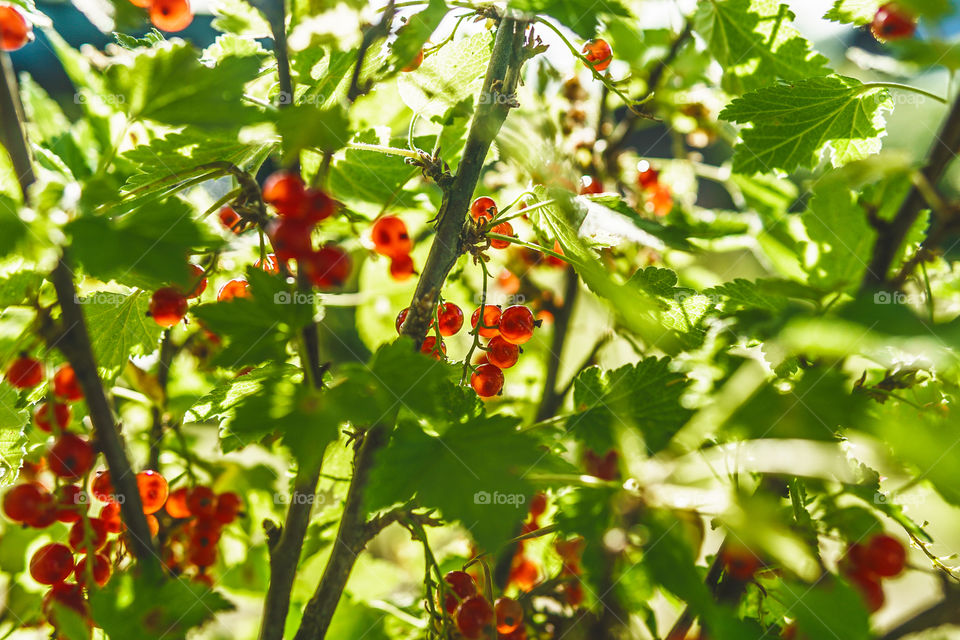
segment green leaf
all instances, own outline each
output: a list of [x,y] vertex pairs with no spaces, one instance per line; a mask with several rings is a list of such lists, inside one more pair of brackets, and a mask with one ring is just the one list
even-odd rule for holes
[[27,236],[28,226],[19,216],[18,211],[19,207],[16,201],[4,195],[0,195],[0,257],[4,257],[16,250],[22,240]]
[[249,39],[270,37],[269,25],[263,15],[249,3],[243,0],[216,0],[212,6],[212,11],[215,16],[212,25],[214,29],[226,33],[234,34]]
[[191,630],[211,620],[216,613],[233,610],[234,606],[217,593],[203,584],[184,579],[167,579],[161,580],[128,572],[116,574],[105,587],[92,591],[89,596],[92,616],[97,625],[111,638],[137,638],[159,640],[183,640]]
[[162,332],[161,327],[148,316],[150,292],[138,291],[128,295],[106,291],[97,291],[78,298],[84,313],[97,366],[111,378],[119,374],[132,355],[148,355],[156,349]]
[[387,634],[385,627],[385,617],[382,611],[370,607],[356,600],[348,595],[344,595],[338,602],[327,633],[329,638],[362,638],[366,640],[390,640],[393,636]]
[[24,269],[12,272],[0,277],[0,309],[24,303],[37,294],[45,276],[36,271]]
[[344,146],[350,137],[349,129],[349,119],[344,108],[339,106],[328,109],[320,109],[313,105],[298,105],[279,110],[277,116],[277,127],[282,139],[284,155],[291,158],[304,149],[315,149],[323,151],[333,152]]
[[261,367],[256,368],[241,376],[232,377],[219,384],[206,394],[194,402],[185,413],[185,420],[189,421],[202,422],[226,418],[242,398],[259,392],[263,389],[265,381],[289,377],[300,372],[299,368],[291,364],[283,363],[270,363]]
[[255,78],[260,68],[259,57],[253,56],[224,58],[214,69],[200,63],[198,53],[192,46],[184,42],[163,41],[150,49],[139,49],[130,63],[117,63],[107,69],[106,76],[109,91],[120,97],[122,106],[130,119],[149,119],[173,125],[193,125],[217,129],[234,128],[263,119],[262,112],[243,101],[244,85]]
[[692,289],[677,286],[678,282],[677,273],[670,269],[651,266],[637,270],[627,282],[651,295],[666,298],[672,298],[680,294],[688,294],[694,293]]
[[[416,168],[406,163],[402,157],[364,150],[348,149],[344,153],[344,157],[335,161],[330,170],[328,178],[328,187],[332,195],[338,200],[350,206],[363,206],[367,203],[375,204],[375,212],[382,210],[383,203],[393,201],[406,183],[419,172]],[[356,136],[355,142],[390,145],[390,140],[381,140],[375,131],[369,130]]]
[[493,37],[489,31],[483,31],[446,45],[435,54],[427,57],[416,72],[401,74],[398,80],[399,93],[404,103],[414,111],[426,117],[441,116],[450,108],[465,99],[474,96],[481,86],[492,48]]
[[397,69],[403,68],[413,60],[421,50],[442,21],[448,10],[446,3],[442,0],[430,0],[426,9],[411,16],[403,27],[398,31],[396,39],[392,46],[392,66]]
[[887,0],[835,0],[833,5],[824,16],[825,19],[838,22],[860,25],[868,24],[872,21],[877,10],[881,5],[885,4]]
[[443,435],[430,435],[409,421],[401,421],[389,443],[376,457],[367,490],[367,507],[372,510],[407,501],[415,496],[421,506],[439,509],[446,520],[459,522],[471,534],[481,549],[494,550],[515,534],[514,530],[526,513],[526,504],[535,489],[527,474],[546,454],[532,437],[517,430],[518,419],[502,416],[471,419],[451,426]]
[[707,43],[709,50],[725,70],[725,88],[734,93],[741,93],[769,85],[779,79],[791,81],[830,74],[825,57],[811,50],[810,45],[789,22],[794,17],[787,5],[768,0],[710,0],[699,3],[694,19],[695,30]]
[[568,2],[568,0],[510,0],[509,6],[517,11],[547,15],[566,27],[570,29],[580,37],[586,39],[593,37],[597,33],[599,19],[603,16],[629,16],[630,14],[619,1],[607,2],[589,4]]
[[752,126],[741,131],[742,141],[736,147],[734,155],[734,171],[746,174],[786,171],[816,165],[820,153],[828,149],[832,151],[831,160],[835,167],[879,151],[884,127],[883,112],[892,110],[892,103],[886,90],[865,85],[854,79],[840,76],[831,76],[824,78],[815,78],[760,89],[735,100],[721,112],[720,117],[726,120]]
[[869,617],[864,605],[862,597],[851,587],[835,579],[829,579],[811,586],[807,584],[785,581],[780,582],[774,589],[774,598],[786,607],[788,616],[795,618],[799,633],[811,638],[821,638],[836,637],[852,640],[865,640],[871,637]]
[[763,281],[750,281],[739,278],[732,281],[705,291],[705,295],[725,297],[724,306],[727,311],[738,309],[761,309],[773,312],[779,312],[787,306],[787,298],[770,290]]
[[742,429],[746,438],[791,438],[834,441],[838,434],[848,428],[858,428],[866,422],[868,402],[864,395],[850,392],[850,384],[843,374],[833,369],[811,368],[803,371],[803,377],[790,388],[783,389],[773,384],[764,385],[730,417],[730,425]]
[[0,387],[0,486],[11,484],[16,477],[26,450],[24,437],[25,429],[30,423],[30,414],[24,409],[16,408],[18,397],[17,390],[4,382]]
[[120,216],[84,215],[66,225],[65,230],[72,239],[71,248],[72,256],[81,264],[88,274],[106,282],[112,280],[132,286],[154,289],[179,281],[185,281],[189,275],[186,258],[189,254],[205,252],[221,245],[222,241],[193,221],[191,207],[179,199],[170,199]]
[[612,447],[615,440],[612,433],[619,428],[637,429],[642,435],[650,454],[654,454],[665,448],[674,434],[687,422],[692,412],[681,404],[681,399],[690,383],[684,374],[670,370],[670,358],[646,358],[634,365],[629,365],[601,374],[594,368],[588,369],[576,378],[574,388],[574,400],[579,411],[584,412],[571,418],[568,422],[572,435],[594,450],[602,452]]

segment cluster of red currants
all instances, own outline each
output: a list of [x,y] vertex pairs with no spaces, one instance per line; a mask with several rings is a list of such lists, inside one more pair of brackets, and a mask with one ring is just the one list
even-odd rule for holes
[[561,594],[567,603],[573,607],[577,607],[583,602],[583,588],[579,577],[582,572],[581,563],[581,558],[585,542],[582,537],[576,537],[569,540],[556,540],[554,547],[562,562],[560,576],[563,580],[560,585]]
[[241,514],[242,502],[239,496],[233,492],[215,493],[210,487],[200,485],[190,488],[184,486],[171,492],[166,502],[165,511],[172,519],[165,538],[163,558],[166,569],[174,574],[181,574],[188,564],[198,568],[195,579],[212,587],[212,579],[206,570],[215,563],[217,556],[217,546],[223,527],[233,522]]
[[32,37],[32,28],[28,23],[26,19],[15,7],[3,4],[0,8],[0,50],[7,51],[15,51],[26,45]]
[[500,393],[504,383],[503,370],[515,365],[521,352],[520,345],[524,344],[532,338],[534,329],[541,321],[536,320],[531,310],[523,305],[513,305],[501,310],[500,306],[486,305],[473,311],[471,323],[478,335],[489,340],[471,377],[471,385],[480,397],[491,397]]
[[[511,562],[508,583],[514,585],[523,592],[529,592],[539,580],[540,572],[536,563],[525,555],[525,540],[519,540]],[[522,524],[521,535],[533,533],[539,529],[539,518],[546,511],[547,499],[544,494],[538,493],[532,498],[529,513],[529,519]]]
[[414,245],[403,220],[396,216],[384,216],[375,221],[371,229],[370,237],[375,252],[386,257],[391,261],[389,271],[392,278],[398,281],[404,281],[416,273],[414,263],[410,254]]
[[881,582],[883,578],[890,578],[899,575],[904,569],[906,561],[906,550],[896,538],[885,534],[873,535],[865,544],[854,543],[850,545],[845,556],[840,564],[840,572],[858,589],[870,612],[878,611],[884,604],[885,597]]
[[875,38],[880,41],[886,41],[910,38],[914,35],[917,26],[915,17],[894,2],[883,5],[877,10],[871,23],[870,29]]
[[444,577],[442,591],[438,594],[442,599],[444,612],[452,617],[461,635],[470,640],[487,637],[486,632],[493,625],[496,630],[498,640],[526,640],[527,634],[523,624],[524,614],[522,606],[514,599],[507,597],[497,598],[493,606],[479,591],[477,585],[472,576],[463,571],[450,571]]
[[592,39],[584,44],[581,52],[588,61],[588,66],[599,72],[606,70],[609,66],[612,60],[612,50],[609,44],[603,39]]
[[[421,346],[421,352],[441,360],[446,353],[446,345],[441,338],[452,336],[459,332],[462,327],[464,318],[462,310],[456,304],[449,302],[442,302],[438,307],[436,323],[431,328],[442,336],[438,342],[436,335],[428,335]],[[395,322],[396,329],[399,334],[409,313],[409,308],[405,308],[398,315]]]
[[649,162],[642,160],[638,164],[637,186],[643,199],[645,208],[659,217],[663,217],[669,214],[673,207],[673,200],[670,188],[659,181],[659,171],[651,167]]

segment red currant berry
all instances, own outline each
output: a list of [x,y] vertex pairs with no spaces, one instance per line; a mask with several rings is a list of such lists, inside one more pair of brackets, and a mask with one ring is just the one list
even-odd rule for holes
[[190,263],[188,267],[190,274],[188,281],[194,287],[184,295],[188,299],[198,298],[205,290],[207,286],[207,280],[204,276],[205,272],[203,268],[198,265]]
[[404,221],[397,216],[386,216],[376,220],[371,229],[370,236],[376,252],[390,258],[398,258],[409,254],[412,250],[413,244]]
[[266,255],[264,260],[259,259],[254,263],[254,267],[262,270],[268,273],[275,274],[279,273],[279,265],[276,258],[276,255],[271,253]]
[[57,617],[57,608],[55,604],[71,609],[84,618],[88,615],[86,602],[81,585],[76,583],[59,582],[54,584],[42,600],[42,609],[48,622],[56,628],[60,623]]
[[462,327],[464,318],[462,310],[456,304],[449,302],[445,302],[438,308],[437,319],[438,330],[441,335],[448,337],[454,335],[459,332]]
[[309,255],[304,262],[304,271],[314,285],[321,289],[329,289],[342,286],[349,276],[351,269],[351,263],[349,255],[341,249],[333,245],[327,245]]
[[262,194],[264,202],[274,206],[280,216],[300,217],[303,212],[303,207],[306,194],[306,189],[302,180],[299,175],[286,171],[277,171],[268,177],[263,187]]
[[181,31],[191,24],[194,17],[188,0],[153,0],[150,5],[150,20],[159,31],[174,32]]
[[880,534],[871,538],[865,549],[863,566],[881,577],[894,577],[903,571],[906,560],[906,552],[903,546],[897,539],[885,534]]
[[171,492],[168,497],[165,506],[166,511],[172,518],[179,519],[188,518],[192,515],[187,505],[187,498],[190,490],[186,487],[181,487]]
[[649,207],[656,216],[663,217],[667,215],[671,212],[673,205],[673,201],[671,192],[669,188],[663,185],[658,184],[653,190],[648,202]]
[[522,622],[524,615],[522,606],[516,600],[506,597],[500,597],[495,602],[496,625],[498,633],[503,634],[507,634],[512,632],[519,627]]
[[222,285],[218,292],[217,297],[217,302],[227,302],[236,298],[246,298],[250,297],[249,284],[245,278],[235,278]]
[[619,456],[615,450],[610,450],[602,457],[589,449],[584,456],[584,461],[587,474],[603,480],[613,480],[617,478],[619,474],[618,460]]
[[41,383],[44,377],[44,369],[42,363],[35,359],[22,354],[12,362],[7,371],[6,375],[6,379],[9,384],[20,389],[25,389],[34,387]]
[[71,365],[65,364],[58,368],[54,374],[53,379],[53,390],[55,395],[69,401],[78,401],[83,399],[83,393],[76,379],[75,373]]
[[582,584],[578,581],[573,581],[564,585],[563,591],[567,604],[575,608],[579,606],[583,601],[584,597]]
[[532,497],[529,512],[531,517],[535,519],[542,515],[545,511],[547,506],[547,496],[543,493],[537,493]]
[[[482,325],[478,330],[478,334],[482,337],[490,338],[499,335],[499,326],[501,318],[501,311],[498,306],[488,305],[483,306],[483,314]],[[481,309],[477,308],[472,315],[471,320],[472,327],[476,328],[480,319]]]
[[187,299],[180,291],[172,287],[164,287],[156,291],[151,298],[149,308],[150,314],[156,323],[162,327],[167,328],[177,325],[186,315],[188,306]]
[[498,335],[492,338],[487,346],[487,357],[489,363],[496,366],[501,369],[507,369],[515,365],[518,360],[520,350],[519,346],[508,342]]
[[760,560],[748,549],[740,545],[731,544],[724,547],[721,557],[726,573],[735,579],[741,581],[747,581],[751,579],[760,565]]
[[578,193],[581,195],[587,195],[603,193],[604,189],[603,183],[597,178],[589,175],[581,176]]
[[409,308],[404,308],[406,309],[401,310],[397,317],[395,321],[395,326],[398,334],[400,334],[402,326],[407,317],[409,313]]
[[[563,268],[567,266],[568,263],[564,260],[553,255],[547,254],[544,258],[545,263],[550,266]],[[555,241],[553,248],[553,252],[562,256],[564,254],[563,250],[558,241]]]
[[216,562],[217,552],[215,545],[205,546],[198,546],[191,543],[189,550],[189,559],[190,563],[198,567],[207,567],[211,566]]
[[47,458],[50,469],[57,476],[71,480],[79,479],[83,476],[92,468],[95,457],[95,452],[88,441],[74,434],[64,432],[48,450]]
[[216,508],[214,517],[217,522],[223,524],[228,524],[234,521],[241,510],[242,504],[240,497],[235,492],[226,492],[221,494],[217,497]]
[[397,281],[403,281],[411,277],[416,273],[414,264],[412,258],[408,255],[403,255],[392,258],[389,269],[391,277]]
[[104,524],[108,533],[120,533],[124,528],[120,511],[120,505],[114,501],[103,506],[98,517]]
[[476,584],[473,578],[467,573],[463,571],[451,571],[444,575],[444,581],[450,588],[453,593],[447,595],[444,602],[445,610],[450,614],[454,613],[460,601],[476,594],[477,590]]
[[[100,554],[94,554],[91,568],[93,580],[97,585],[102,586],[106,584],[111,576],[112,570],[108,558]],[[84,555],[77,564],[74,573],[76,579],[79,584],[86,586],[88,575],[87,570],[89,555]]]
[[159,522],[155,515],[151,514],[147,514],[145,518],[148,525],[148,529],[152,537],[156,537],[158,534],[160,529]]
[[467,598],[458,606],[456,613],[456,624],[462,635],[470,640],[480,638],[484,630],[493,620],[494,613],[488,601],[482,595],[475,595]]
[[422,48],[421,48],[411,61],[405,66],[400,70],[403,72],[410,72],[414,71],[420,67],[423,61],[424,57],[424,52]]
[[67,484],[60,487],[56,490],[55,496],[57,507],[57,520],[66,523],[72,523],[81,519],[82,514],[86,512],[89,502],[89,498],[80,486],[71,484]]
[[637,184],[640,189],[645,190],[650,190],[658,184],[659,178],[659,171],[651,167],[648,161],[643,160],[638,163],[638,167]]
[[83,552],[88,553],[98,551],[106,544],[108,533],[108,525],[98,518],[89,518],[89,534],[83,520],[78,521],[71,526],[68,539],[71,548],[78,552]]
[[870,27],[872,33],[878,41],[888,41],[912,37],[916,29],[916,22],[914,18],[903,10],[895,3],[891,2],[883,5],[877,10]]
[[470,208],[470,213],[473,219],[479,224],[484,224],[497,216],[498,211],[497,206],[494,200],[487,196],[481,196],[473,201]]
[[502,292],[507,295],[513,295],[519,292],[521,284],[520,280],[514,273],[507,269],[502,269],[497,276],[497,283]]
[[504,382],[504,377],[502,372],[499,368],[492,364],[485,364],[478,366],[471,377],[471,386],[480,397],[491,397],[497,395],[502,389]]
[[165,478],[158,472],[151,470],[147,470],[137,474],[136,478],[139,492],[141,498],[144,514],[152,514],[160,510],[163,506],[168,496],[168,484]]
[[225,205],[218,211],[218,218],[222,226],[233,233],[240,233],[243,228],[240,215],[231,207],[229,205]]
[[216,495],[208,486],[197,486],[190,490],[187,496],[187,506],[193,516],[204,518],[211,518],[215,515],[216,507]]
[[437,347],[437,340],[436,336],[427,336],[422,343],[420,352],[430,356],[437,360],[442,360],[446,353],[446,346],[442,340],[439,343],[439,350]]
[[603,39],[593,39],[584,44],[581,52],[590,64],[588,66],[599,72],[606,70],[609,66],[612,60],[612,50],[609,44]]
[[533,334],[535,324],[535,320],[530,309],[523,305],[515,305],[509,307],[502,312],[499,325],[499,332],[501,337],[508,342],[514,344],[523,344],[530,340]]
[[70,421],[71,411],[69,405],[54,402],[52,405],[48,402],[42,402],[35,411],[33,417],[37,428],[48,433],[52,431],[52,423],[56,423],[59,429],[64,429]]
[[267,232],[271,240],[275,254],[280,261],[285,262],[289,260],[306,258],[313,252],[311,238],[312,224],[304,220],[293,218],[281,218],[270,222],[267,228]]
[[112,484],[109,471],[104,470],[96,473],[91,483],[91,492],[96,498],[102,502],[111,503],[115,501],[115,491]]
[[[514,232],[512,226],[509,222],[504,221],[494,226],[491,231],[494,233],[506,236],[513,236]],[[492,238],[490,240],[492,248],[499,249],[504,249],[510,246],[511,242],[504,240]]]
[[848,578],[861,594],[868,611],[875,612],[882,608],[885,602],[885,595],[880,581],[880,577],[870,572],[860,571],[848,575]]
[[529,591],[535,586],[539,579],[539,570],[536,563],[523,556],[517,556],[514,560],[509,576],[509,582],[516,585],[523,592]]
[[64,544],[52,543],[40,547],[31,558],[29,567],[30,573],[34,580],[41,584],[52,585],[63,582],[74,569],[73,553]]
[[303,205],[303,217],[307,222],[315,224],[331,216],[336,211],[336,202],[328,195],[324,192],[319,190],[308,189],[306,193]]
[[8,518],[15,522],[26,522],[35,518],[37,514],[47,509],[52,500],[48,491],[40,483],[32,482],[16,485],[5,494],[3,500],[3,511]]
[[5,5],[0,7],[0,49],[7,51],[14,51],[21,48],[29,42],[30,38],[31,29],[23,15],[13,7]]

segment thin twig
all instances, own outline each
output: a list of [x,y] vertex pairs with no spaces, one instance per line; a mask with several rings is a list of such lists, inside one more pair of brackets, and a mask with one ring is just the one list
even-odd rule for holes
[[164,421],[167,404],[167,385],[169,377],[169,370],[173,359],[178,349],[172,342],[170,328],[163,332],[161,342],[156,377],[161,396],[152,408],[152,424],[150,436],[149,456],[147,468],[152,470],[159,471],[159,461],[164,430]]
[[553,416],[559,408],[564,396],[556,391],[562,354],[579,291],[579,279],[574,269],[568,265],[566,269],[563,296],[563,304],[554,315],[554,323],[550,349],[547,358],[547,367],[541,401],[537,411],[535,420],[539,422]]

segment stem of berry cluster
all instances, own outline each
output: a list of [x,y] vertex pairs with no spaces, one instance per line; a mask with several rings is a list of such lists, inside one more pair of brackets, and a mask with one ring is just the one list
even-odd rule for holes
[[[282,529],[278,531],[273,523],[264,523],[267,532],[270,564],[270,580],[265,600],[259,636],[260,640],[282,640],[290,604],[290,597],[314,503],[322,466],[318,465],[312,469],[299,469],[295,481]],[[294,88],[286,47],[286,10],[284,0],[276,0],[271,6],[269,22],[275,44],[280,90],[285,99],[280,101],[281,109],[293,104]],[[306,383],[317,389],[322,389],[325,366],[321,363],[319,337],[316,322],[311,321],[301,332],[300,356]],[[308,294],[312,291],[310,282],[301,269],[297,277],[297,288],[302,293]]]
[[444,195],[437,217],[437,231],[411,303],[408,316],[402,327],[402,333],[413,338],[419,349],[433,320],[434,312],[443,285],[450,271],[465,250],[461,234],[479,177],[490,146],[507,117],[520,76],[520,68],[525,60],[524,43],[527,23],[504,14],[500,21],[486,74],[457,173]]
[[[893,219],[888,221],[875,221],[877,232],[877,238],[874,245],[872,257],[865,274],[861,289],[867,291],[886,287],[890,285],[889,276],[890,268],[899,252],[909,231],[927,205],[926,200],[921,189],[913,185]],[[960,148],[960,98],[956,98],[940,130],[935,138],[925,164],[921,171],[922,177],[929,185],[937,185],[955,156],[955,150]]]
[[[125,537],[128,547],[143,567],[158,569],[159,565],[148,524],[143,511],[135,474],[132,470],[109,402],[98,372],[83,314],[77,302],[77,294],[65,249],[50,277],[56,291],[61,310],[61,326],[54,326],[48,321],[42,330],[49,346],[59,348],[73,368],[78,382],[84,394],[93,428],[96,445],[105,457],[127,532]],[[29,190],[35,180],[31,156],[23,124],[23,116],[15,74],[8,55],[3,52],[0,56],[2,76],[0,83],[0,123],[3,146],[7,149],[16,172],[25,203],[29,198]]]

